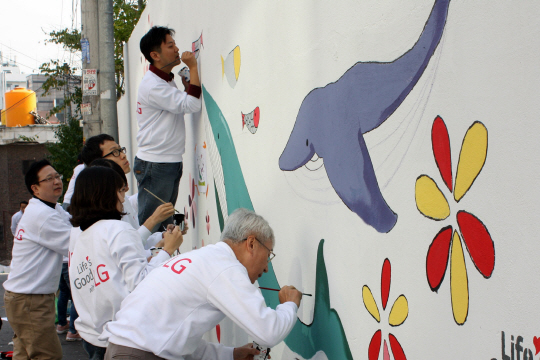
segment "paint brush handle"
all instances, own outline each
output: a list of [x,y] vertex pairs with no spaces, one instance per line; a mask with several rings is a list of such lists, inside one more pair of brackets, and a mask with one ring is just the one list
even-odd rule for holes
[[[146,188],[143,189],[146,191],[164,204],[166,204],[166,202],[154,194],[149,190]],[[173,209],[178,213],[180,213],[177,209]]]
[[[274,291],[278,291],[279,293],[280,289],[269,288],[263,287],[259,287],[260,289]],[[308,296],[312,296],[312,294],[301,293],[303,294],[301,295]]]

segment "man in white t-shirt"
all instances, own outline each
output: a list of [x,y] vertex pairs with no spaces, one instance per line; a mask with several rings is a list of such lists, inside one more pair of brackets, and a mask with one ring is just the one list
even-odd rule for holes
[[69,215],[57,202],[63,191],[62,177],[47,160],[41,160],[32,165],[25,176],[25,182],[29,191],[33,196],[20,221],[14,240],[10,273],[3,285],[5,289],[4,299],[6,312],[9,322],[14,331],[14,359],[62,359],[62,349],[55,328],[55,305],[54,300],[62,265],[62,257],[68,255],[70,234],[72,227],[69,221]]
[[234,348],[207,342],[202,339],[203,334],[212,329],[227,316],[260,345],[270,347],[277,345],[289,334],[297,320],[296,313],[300,304],[302,294],[292,286],[285,286],[279,292],[280,305],[274,310],[266,306],[264,298],[254,283],[263,273],[268,271],[268,264],[274,256],[274,234],[268,223],[260,216],[246,209],[238,209],[230,215],[219,242],[172,258],[147,276],[124,300],[115,320],[107,324],[99,340],[110,341],[105,359],[125,358],[142,359],[248,359],[259,352],[250,345]]
[[[142,225],[161,203],[144,189],[148,189],[161,199],[174,205],[177,199],[179,184],[183,169],[182,156],[185,151],[185,129],[184,114],[200,112],[201,106],[201,90],[198,72],[197,60],[192,52],[186,51],[181,56],[173,38],[174,30],[164,27],[153,26],[140,40],[140,50],[151,65],[144,76],[138,90],[136,118],[139,126],[137,136],[138,148],[133,167],[138,184],[139,221]],[[186,92],[177,88],[172,70],[183,61],[190,70],[190,80],[189,84],[183,79]],[[162,223],[165,229],[173,220],[168,219]]]
[[16,230],[19,222],[24,212],[27,205],[28,205],[28,201],[21,201],[20,204],[20,210],[12,216],[11,225],[11,231],[14,237],[16,234]]

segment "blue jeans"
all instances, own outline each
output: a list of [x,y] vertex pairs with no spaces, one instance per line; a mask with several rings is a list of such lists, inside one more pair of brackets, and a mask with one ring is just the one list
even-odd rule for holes
[[105,357],[105,355],[107,348],[95,346],[92,344],[88,342],[83,339],[83,347],[89,356],[89,360],[103,360]]
[[[62,266],[62,270],[59,283],[59,295],[57,303],[57,308],[58,324],[62,326],[66,325],[67,321],[66,317],[68,301],[71,299],[70,285],[68,264],[63,262]],[[70,309],[70,322],[69,331],[73,334],[77,333],[77,332],[74,326],[74,322],[78,317],[75,307],[72,301],[72,305]]]
[[[148,162],[135,157],[133,169],[138,185],[138,218],[141,225],[153,214],[156,208],[163,203],[143,189],[147,189],[158,197],[166,202],[171,202],[174,206],[177,199],[180,180],[182,176],[183,162],[173,163],[158,163]],[[167,225],[173,223],[172,217],[162,222],[164,229],[159,226],[151,230],[153,232],[166,229]]]

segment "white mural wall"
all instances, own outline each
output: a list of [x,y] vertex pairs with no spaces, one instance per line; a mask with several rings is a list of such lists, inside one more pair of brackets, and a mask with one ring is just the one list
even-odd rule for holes
[[[540,359],[540,311],[534,300],[540,298],[539,277],[536,262],[540,191],[537,182],[539,171],[540,2],[532,1],[365,0],[349,1],[179,1],[150,0],[126,48],[126,96],[119,102],[120,144],[127,147],[132,160],[137,150],[135,109],[138,85],[148,66],[138,47],[141,36],[156,24],[176,29],[175,40],[181,51],[199,47],[199,68],[204,95],[202,113],[186,117],[186,152],[177,208],[184,208],[192,227],[182,247],[183,252],[219,241],[220,221],[238,206],[250,207],[268,220],[277,234],[271,271],[259,280],[262,287],[293,285],[314,296],[304,297],[298,313],[299,322],[285,342],[272,350],[272,359]],[[208,337],[228,345],[242,345],[251,339],[226,320]],[[262,290],[269,305],[275,306],[277,299],[274,293]]]

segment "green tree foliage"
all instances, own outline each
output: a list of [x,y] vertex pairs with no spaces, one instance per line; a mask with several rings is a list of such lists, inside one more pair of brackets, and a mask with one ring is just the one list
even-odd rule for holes
[[115,62],[115,76],[117,91],[117,99],[118,101],[125,92],[124,79],[124,43],[128,41],[132,33],[134,28],[138,22],[140,15],[144,9],[146,2],[138,0],[114,0],[113,4],[114,22],[114,32],[115,44],[114,48]]
[[[146,1],[138,0],[113,0],[114,40],[115,75],[117,99],[118,101],[125,92],[124,79],[124,66],[123,49],[124,43],[128,40],[144,9]],[[82,92],[80,84],[80,76],[74,75],[82,70],[71,66],[66,63],[60,64],[59,60],[51,60],[50,62],[41,64],[40,69],[41,73],[49,75],[42,87],[45,96],[54,89],[62,90],[68,87],[70,91],[65,97],[64,103],[52,109],[50,115],[58,113],[65,109],[68,106],[75,106],[76,113],[80,116],[80,105],[82,102]],[[61,45],[73,54],[77,56],[81,57],[81,33],[76,29],[64,29],[59,31],[53,31],[48,34],[50,38],[47,42]]]
[[[74,75],[74,73],[77,69],[69,66],[69,64],[65,63],[61,66],[58,60],[52,60],[48,63],[44,63],[40,67],[41,74],[49,75],[41,87],[44,90],[43,97],[50,93],[53,89],[62,90],[66,90],[64,93],[64,102],[50,109],[48,117],[61,112],[67,108],[75,107],[76,118],[80,118],[81,114],[80,110],[80,106],[82,102],[81,76]],[[66,120],[70,118],[72,114],[66,114]]]
[[69,181],[73,174],[73,169],[77,163],[77,158],[83,146],[83,133],[78,120],[71,118],[68,122],[59,126],[55,131],[55,135],[58,140],[58,143],[50,143],[46,145],[46,147],[50,154],[48,159],[56,170],[63,175],[64,193],[67,188]]

